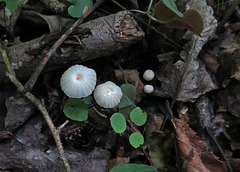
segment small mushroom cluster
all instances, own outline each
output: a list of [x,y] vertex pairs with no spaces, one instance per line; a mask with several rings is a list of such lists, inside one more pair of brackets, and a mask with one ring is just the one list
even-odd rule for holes
[[120,102],[122,95],[122,93],[121,88],[114,83],[110,81],[108,81],[104,83],[99,85],[95,88],[97,79],[96,74],[96,73],[93,69],[86,67],[82,65],[74,65],[67,69],[63,74],[60,80],[60,84],[63,91],[68,97],[75,98],[81,98],[89,96],[94,90],[94,98],[97,104],[102,107],[107,108],[112,108],[118,105]]
[[[155,76],[154,72],[151,70],[149,69],[145,71],[143,75],[143,79],[147,80],[145,81],[149,81],[153,80],[153,79]],[[154,91],[154,87],[152,85],[148,84],[144,86],[144,89],[145,93],[149,94],[153,92]]]

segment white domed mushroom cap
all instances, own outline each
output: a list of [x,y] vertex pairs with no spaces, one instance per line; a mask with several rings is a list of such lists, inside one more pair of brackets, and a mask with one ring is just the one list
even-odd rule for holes
[[120,102],[122,95],[122,93],[121,88],[114,83],[110,81],[108,81],[104,83],[97,86],[94,92],[94,98],[98,105],[105,108],[111,108],[117,106]]
[[75,98],[79,98],[86,97],[92,93],[96,85],[96,80],[97,80],[96,76],[96,72],[92,69],[84,66],[82,65],[76,65],[72,66],[64,72],[61,78],[60,83],[61,87],[63,91],[68,97]]
[[151,81],[154,77],[155,75],[153,71],[151,70],[146,70],[143,75],[143,78],[147,81]]
[[144,88],[145,93],[149,94],[153,92],[154,91],[154,87],[151,85],[145,85]]

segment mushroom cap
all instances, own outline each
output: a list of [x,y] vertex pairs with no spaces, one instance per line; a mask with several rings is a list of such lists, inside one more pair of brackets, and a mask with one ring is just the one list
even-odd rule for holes
[[154,91],[154,87],[151,85],[145,85],[144,88],[145,93],[149,94],[153,92]]
[[97,79],[96,77],[96,73],[93,69],[86,67],[82,65],[74,65],[67,69],[63,74],[60,81],[60,84],[63,91],[68,97],[75,98],[79,98],[86,97],[92,93],[96,85],[96,81]]
[[94,92],[94,98],[98,105],[105,108],[111,108],[117,106],[120,102],[121,98],[123,94],[122,93],[121,88],[114,83],[110,81],[108,81],[104,83],[97,86]]
[[153,71],[148,69],[148,70],[145,71],[143,75],[143,78],[147,81],[151,81],[154,77],[155,75]]

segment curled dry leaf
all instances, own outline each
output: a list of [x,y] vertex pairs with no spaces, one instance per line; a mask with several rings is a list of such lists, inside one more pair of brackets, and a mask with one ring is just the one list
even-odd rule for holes
[[144,85],[140,79],[139,76],[139,72],[137,70],[133,69],[134,70],[115,70],[115,74],[117,78],[120,82],[125,83],[125,78],[128,83],[133,85],[134,87],[135,85],[136,91],[136,97],[135,101],[138,102],[140,102],[141,98],[145,95],[144,90]]
[[186,168],[188,172],[203,171],[212,171],[223,172],[227,172],[227,170],[225,164],[216,157],[212,152],[208,152],[208,148],[207,146],[196,134],[187,124],[182,121],[178,119],[171,120],[174,125],[178,145],[178,149],[183,160],[187,161],[187,166]]
[[171,97],[184,102],[189,101],[195,101],[200,95],[205,94],[205,93],[218,88],[215,81],[215,78],[208,73],[203,63],[199,61],[195,61],[196,69],[190,71],[186,73],[186,66],[187,64],[181,61],[179,61],[174,64],[170,63],[164,63],[159,67],[155,73],[156,73],[156,77],[162,84],[163,85],[159,88],[155,88],[154,95],[162,97]]

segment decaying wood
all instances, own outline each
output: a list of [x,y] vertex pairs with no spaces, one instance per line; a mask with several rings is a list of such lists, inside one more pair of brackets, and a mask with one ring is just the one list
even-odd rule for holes
[[[48,63],[46,68],[55,67],[60,67],[64,65],[75,63],[80,63],[92,59],[105,56],[109,56],[123,48],[127,47],[136,42],[140,40],[144,37],[144,33],[130,14],[126,11],[122,11],[112,15],[99,18],[83,24],[79,26],[67,40],[59,47],[57,51]],[[54,43],[57,39],[60,34],[56,34],[52,35],[48,35],[23,43],[18,44],[10,47],[7,50],[11,65],[20,80],[28,78],[40,62],[45,54]],[[5,76],[5,72],[6,70],[4,65],[2,62],[2,57],[0,57],[0,84],[9,80]]]

